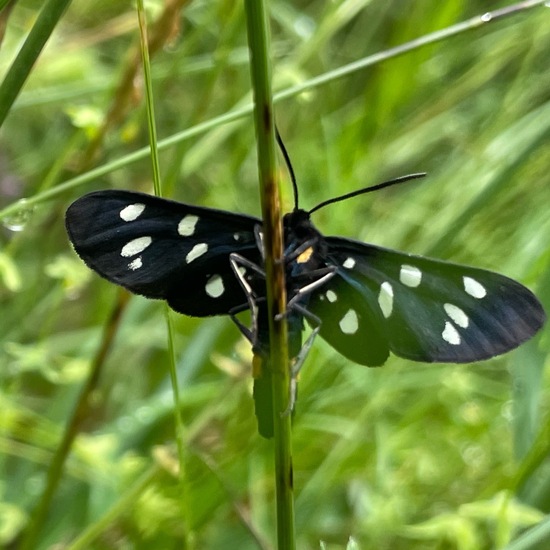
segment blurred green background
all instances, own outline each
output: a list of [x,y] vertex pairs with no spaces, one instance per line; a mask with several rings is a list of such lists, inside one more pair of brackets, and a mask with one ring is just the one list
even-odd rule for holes
[[[133,296],[125,306],[118,289],[87,270],[73,252],[64,231],[63,213],[73,199],[96,188],[120,188],[151,192],[150,159],[127,156],[149,143],[139,67],[137,16],[131,2],[73,2],[54,32],[0,131],[0,384],[0,546],[10,544],[22,531],[44,488],[45,475],[108,326],[114,330],[114,340],[36,544],[38,548],[64,548],[90,528],[98,533],[84,548],[181,548],[183,528],[192,532],[197,548],[270,548],[275,536],[271,445],[257,436],[251,393],[250,347],[228,318],[194,319],[174,315],[176,352],[185,428],[187,482],[183,492],[175,477],[173,400],[168,371],[166,324],[162,304]],[[410,172],[427,171],[429,178],[325,208],[313,217],[320,231],[499,271],[532,288],[550,312],[550,9],[541,7],[445,39],[277,102],[276,120],[292,159],[304,209],[336,195]],[[298,548],[345,548],[351,536],[359,549],[499,549],[543,519],[550,509],[548,406],[548,328],[534,340],[501,358],[466,366],[415,364],[392,357],[382,369],[370,369],[349,363],[318,338],[301,373],[293,437]],[[165,148],[160,155],[165,195],[188,203],[259,214],[254,128],[250,113],[224,125],[216,118],[251,103],[244,6],[234,0],[161,2],[147,1],[151,37],[157,40],[151,54],[159,140],[212,120],[207,129]],[[377,0],[299,1],[270,1],[276,91],[281,91],[353,62],[507,4],[503,2],[444,0]],[[11,13],[0,53],[0,71],[5,75],[43,2],[20,0]],[[285,210],[292,208],[291,183],[280,163]],[[16,211],[11,207],[24,197],[37,203]],[[81,174],[85,177],[58,193],[55,188]],[[123,308],[119,322],[109,322],[117,303]],[[106,168],[101,178],[87,172],[95,167]]]

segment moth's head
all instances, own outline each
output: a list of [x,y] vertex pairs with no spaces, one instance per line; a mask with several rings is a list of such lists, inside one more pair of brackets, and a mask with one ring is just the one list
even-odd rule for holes
[[300,209],[296,209],[291,212],[286,214],[283,218],[283,226],[285,238],[287,242],[292,239],[300,241],[312,238],[317,232],[310,220],[310,216],[307,211]]

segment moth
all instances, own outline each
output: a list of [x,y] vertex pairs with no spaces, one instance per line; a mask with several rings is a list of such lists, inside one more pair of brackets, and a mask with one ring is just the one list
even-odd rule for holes
[[[413,361],[465,363],[487,359],[514,349],[537,333],[545,321],[544,310],[534,294],[519,282],[490,271],[409,254],[337,236],[323,236],[311,222],[311,215],[329,204],[424,175],[412,174],[328,200],[307,211],[299,208],[296,182],[286,151],[279,140],[291,173],[295,199],[295,208],[284,216],[284,258],[288,301],[286,318],[289,326],[290,356],[294,363],[292,380],[317,334],[341,354],[353,362],[372,367],[382,365],[391,353]],[[86,264],[104,278],[138,295],[165,300],[172,309],[182,314],[199,317],[229,314],[252,344],[260,371],[268,354],[269,345],[261,219],[252,216],[182,203],[132,191],[105,190],[90,193],[76,200],[66,211],[66,228],[75,250]],[[261,435],[270,437],[273,429],[270,418],[271,397],[269,371],[256,372],[255,397]],[[252,326],[248,329],[235,316],[244,310],[252,310]],[[305,318],[314,330],[303,347],[301,341]]]

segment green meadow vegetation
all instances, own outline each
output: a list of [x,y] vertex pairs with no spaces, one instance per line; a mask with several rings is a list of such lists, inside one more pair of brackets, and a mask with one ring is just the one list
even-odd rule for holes
[[[272,442],[259,438],[253,408],[250,346],[228,317],[198,319],[170,314],[170,338],[164,304],[130,295],[88,270],[72,250],[64,228],[64,211],[77,197],[96,189],[124,189],[152,192],[152,174],[136,9],[132,2],[75,2],[21,0],[0,3],[3,38],[0,51],[0,497],[0,547],[58,549],[276,548]],[[479,15],[505,7],[507,2],[444,0],[271,0],[269,4],[276,122],[294,164],[302,207],[308,209],[326,199],[408,173],[426,171],[426,178],[326,207],[312,217],[325,235],[339,235],[400,250],[498,271],[530,287],[550,312],[550,9],[542,5],[483,22]],[[536,337],[512,353],[472,365],[422,364],[391,357],[382,368],[371,369],[350,363],[318,337],[301,372],[292,433],[297,548],[404,550],[544,549],[550,544],[550,427],[549,332],[546,326]],[[152,0],[146,2],[154,105],[164,197],[258,216],[261,210],[245,15],[242,1]],[[183,473],[178,459],[169,349],[175,358],[180,402]],[[279,177],[284,211],[292,209],[292,187],[281,157]],[[47,44],[35,64],[19,54],[27,37]],[[413,43],[440,31],[447,33],[422,45]],[[413,42],[407,52],[394,56],[392,48]]]

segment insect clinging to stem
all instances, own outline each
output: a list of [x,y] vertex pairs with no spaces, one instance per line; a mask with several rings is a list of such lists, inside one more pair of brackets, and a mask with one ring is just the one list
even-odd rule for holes
[[[312,224],[311,214],[333,203],[420,177],[425,174],[412,174],[324,201],[308,211],[299,207],[296,179],[286,150],[279,137],[279,143],[290,172],[294,193],[294,208],[283,219],[290,358],[294,360],[293,380],[317,334],[348,359],[365,366],[381,366],[391,353],[413,361],[465,363],[486,359],[510,351],[536,334],[546,320],[544,310],[532,292],[514,280],[486,270],[408,254],[341,237],[325,236]],[[132,191],[105,190],[90,193],[73,202],[66,212],[66,228],[76,252],[89,267],[108,280],[144,297],[166,300],[171,308],[182,314],[194,316],[230,315],[250,342],[263,368],[269,344],[262,237],[262,221],[256,217],[182,203]],[[260,433],[269,438],[272,434],[270,376],[265,370],[256,374],[255,397]],[[252,311],[252,326],[248,329],[235,316],[248,308]],[[303,347],[301,337],[305,318],[313,330]]]

